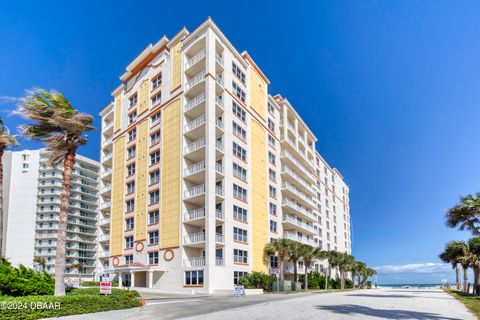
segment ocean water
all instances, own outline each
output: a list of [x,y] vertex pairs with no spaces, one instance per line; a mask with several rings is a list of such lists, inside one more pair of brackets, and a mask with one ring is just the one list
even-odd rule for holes
[[378,287],[381,288],[401,288],[407,286],[411,288],[417,289],[421,288],[422,289],[428,289],[439,288],[443,287],[443,284],[378,284]]

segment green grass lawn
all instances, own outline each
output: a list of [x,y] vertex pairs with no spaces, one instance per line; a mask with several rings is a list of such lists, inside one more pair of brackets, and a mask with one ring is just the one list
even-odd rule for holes
[[480,298],[477,297],[471,294],[465,293],[450,289],[445,289],[444,291],[448,293],[460,301],[475,315],[480,319]]
[[4,296],[0,297],[0,319],[10,319],[14,320],[19,319],[37,319],[98,312],[133,308],[141,305],[139,293],[132,290],[112,289],[112,294],[107,296],[99,295],[99,288],[89,288],[85,289],[75,289],[63,297],[57,297],[48,295],[16,297],[8,297]]

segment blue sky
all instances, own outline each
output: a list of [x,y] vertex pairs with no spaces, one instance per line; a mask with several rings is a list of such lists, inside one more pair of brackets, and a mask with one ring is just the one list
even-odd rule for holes
[[[66,94],[78,109],[96,115],[111,100],[110,93],[118,84],[125,67],[148,43],[155,42],[165,34],[171,38],[183,25],[192,30],[210,15],[239,51],[247,50],[271,81],[270,93],[286,96],[305,119],[318,138],[317,148],[331,164],[339,169],[350,185],[354,256],[379,269],[379,282],[436,282],[454,277],[450,267],[439,263],[437,256],[447,240],[466,239],[470,235],[445,228],[443,215],[446,209],[457,201],[459,195],[480,191],[478,120],[480,116],[480,41],[479,3],[462,1],[356,1],[269,2],[244,1],[226,6],[223,1],[182,1],[180,6],[158,1],[147,2],[138,0],[133,3],[124,1],[70,3],[51,1],[37,5],[36,1],[1,2],[0,8],[0,97],[19,97],[30,87],[54,88]],[[90,135],[90,143],[80,153],[99,159],[99,131]],[[21,120],[7,115],[13,107],[5,98],[0,106],[1,115],[10,127],[16,127]],[[30,147],[31,143],[23,142],[23,147]]]

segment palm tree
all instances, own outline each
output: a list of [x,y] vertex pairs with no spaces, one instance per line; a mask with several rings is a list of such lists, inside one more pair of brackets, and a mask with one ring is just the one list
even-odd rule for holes
[[476,292],[477,288],[477,287],[480,283],[480,237],[476,237],[469,239],[468,244],[468,245],[471,256],[471,265],[473,270],[474,276],[474,292]]
[[42,269],[42,271],[44,271],[46,267],[46,262],[45,258],[41,256],[38,256],[33,259],[33,260],[35,264],[39,265]]
[[81,284],[81,269],[82,271],[84,267],[82,263],[80,262],[78,262],[71,265],[71,267],[72,269],[77,270],[79,287]]
[[[288,251],[289,261],[292,262],[294,271],[294,275],[293,282],[295,283],[297,282],[298,274],[298,268],[297,264],[300,259],[302,256],[302,246],[303,246],[300,242],[294,241],[290,240],[292,241],[289,241]],[[294,289],[297,290],[297,288]]]
[[0,256],[4,256],[3,247],[3,237],[4,239],[3,230],[3,155],[6,149],[10,146],[14,146],[18,144],[16,138],[12,135],[10,133],[8,129],[4,124],[2,119],[0,117]]
[[70,198],[72,170],[78,147],[87,143],[84,133],[95,129],[92,125],[94,117],[78,112],[62,94],[54,91],[49,92],[41,88],[27,93],[27,97],[23,98],[17,112],[34,123],[22,126],[23,133],[26,137],[46,143],[49,154],[48,160],[51,166],[55,167],[63,163],[63,179],[55,261],[55,296],[65,296],[65,249],[68,208]]
[[360,285],[360,274],[362,270],[362,269],[366,268],[366,264],[363,262],[359,261],[355,261],[353,265],[351,270],[352,274],[352,280],[354,289],[355,287],[355,278],[357,275],[358,279],[357,284]]
[[305,271],[304,275],[305,283],[305,290],[308,290],[308,270],[311,266],[314,260],[315,260],[319,257],[321,249],[318,247],[315,248],[309,245],[304,244],[302,248],[301,256],[304,262]]
[[346,253],[339,253],[339,257],[338,266],[340,274],[341,291],[342,290],[343,290],[345,286],[345,273],[351,270],[355,261],[353,256],[350,255]]
[[461,271],[459,261],[460,263],[460,259],[464,254],[464,249],[463,247],[464,243],[460,241],[451,241],[446,244],[443,252],[438,256],[442,261],[447,263],[451,263],[453,269],[456,269],[456,282],[457,290],[461,290],[461,281],[460,279],[461,275]]
[[377,270],[367,267],[363,269],[361,273],[363,277],[361,284],[362,288],[365,288],[367,284],[368,280],[368,278],[378,273],[375,271]]
[[278,257],[279,273],[279,280],[282,281],[284,280],[284,260],[288,257],[289,251],[289,244],[290,240],[281,238],[283,239],[274,239],[264,247],[264,256],[267,261],[270,256],[274,255]]
[[459,230],[469,230],[474,235],[480,235],[480,193],[476,193],[475,195],[469,195],[465,197],[461,197],[459,203],[453,207],[448,210],[446,214],[446,222],[449,227],[453,228],[457,228],[457,226]]

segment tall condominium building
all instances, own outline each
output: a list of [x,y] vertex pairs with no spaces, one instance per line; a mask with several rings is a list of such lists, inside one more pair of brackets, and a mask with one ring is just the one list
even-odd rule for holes
[[[339,172],[329,166],[315,149],[317,139],[287,99],[279,95],[271,96],[268,89],[269,81],[247,52],[239,53],[213,22],[209,19],[192,32],[183,29],[171,39],[164,37],[154,45],[150,45],[128,65],[118,88],[113,91],[113,101],[102,112],[101,209],[104,220],[112,222],[104,225],[102,236],[110,239],[100,246],[111,255],[101,263],[117,275],[123,285],[178,290],[195,288],[200,291],[230,290],[240,277],[251,271],[275,272],[279,265],[276,257],[264,258],[264,246],[272,239],[284,237],[322,248],[347,252],[351,251],[349,204],[349,190]],[[314,267],[320,271],[326,262],[317,261]],[[291,277],[292,265],[285,267],[286,277]],[[303,272],[303,264],[299,261],[299,270]]]
[[[54,273],[55,267],[56,242],[60,207],[60,198],[62,187],[62,166],[52,168],[47,161],[47,151],[39,150],[7,151],[4,156],[4,181],[3,188],[4,232],[5,238],[3,251],[8,259],[15,265],[22,264],[26,266],[38,268],[34,261],[35,256],[45,258],[47,272]],[[82,156],[77,156],[73,172],[70,204],[67,227],[66,258],[66,276],[77,278],[79,271],[84,279],[93,278],[96,273],[98,188],[99,163]],[[71,267],[79,264],[83,267],[79,270]]]

